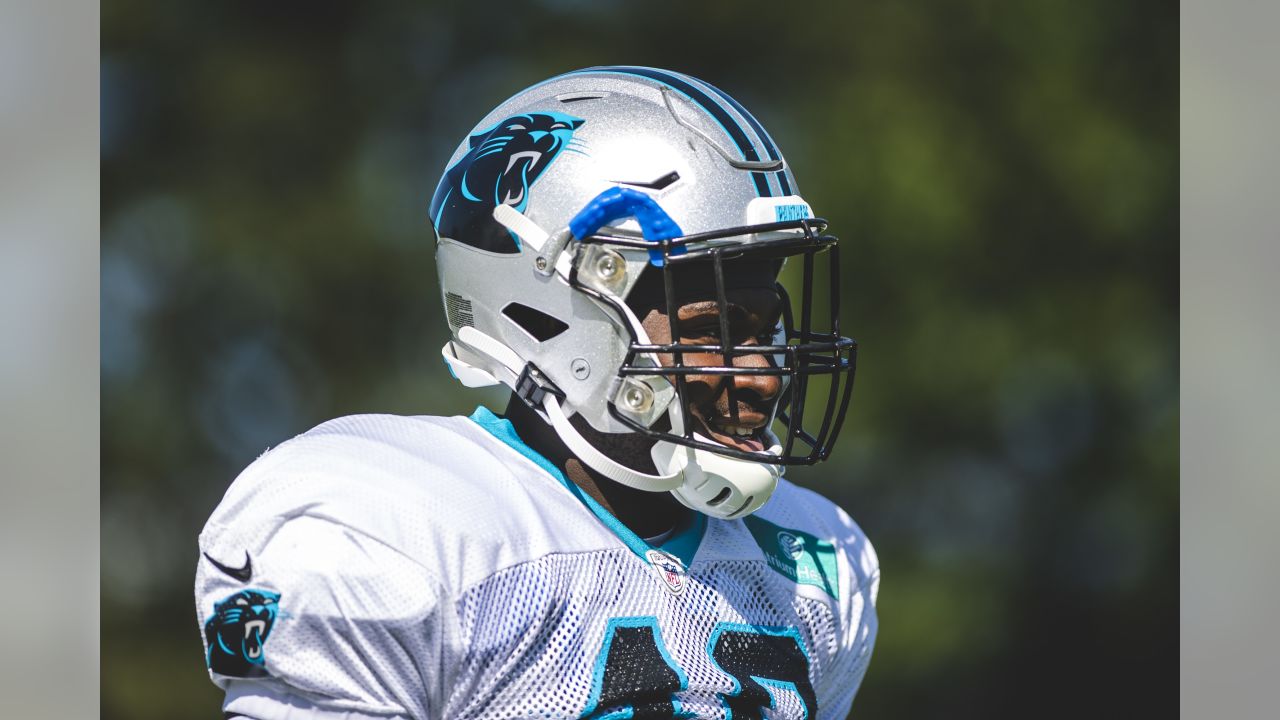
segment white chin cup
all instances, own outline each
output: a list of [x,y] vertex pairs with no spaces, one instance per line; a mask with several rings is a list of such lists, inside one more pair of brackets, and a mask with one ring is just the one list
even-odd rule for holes
[[[670,492],[685,506],[710,516],[723,519],[742,517],[753,513],[765,504],[776,488],[782,472],[782,466],[732,458],[710,451],[692,448],[660,440],[654,446],[651,453],[658,470],[667,474],[680,473],[684,476],[682,484]],[[781,454],[781,445],[771,433],[765,433],[771,443],[768,452],[774,455]],[[703,442],[716,443],[711,439],[696,433],[694,439]]]

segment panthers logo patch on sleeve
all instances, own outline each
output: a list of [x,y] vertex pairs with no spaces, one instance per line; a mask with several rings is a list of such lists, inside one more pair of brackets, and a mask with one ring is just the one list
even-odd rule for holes
[[[569,147],[574,132],[585,121],[565,114],[547,111],[513,116],[469,138],[470,149],[459,161],[446,170],[433,196],[430,208],[431,218],[438,236],[453,239],[491,252],[520,253],[519,239],[492,219],[492,210],[501,203],[524,212],[530,188],[561,152]],[[583,152],[580,145],[569,151]]]
[[272,630],[278,611],[279,593],[256,589],[248,589],[237,592],[214,605],[213,613],[205,622],[204,631],[207,648],[207,664],[211,670],[225,676],[249,678],[265,676],[264,661],[264,646]]

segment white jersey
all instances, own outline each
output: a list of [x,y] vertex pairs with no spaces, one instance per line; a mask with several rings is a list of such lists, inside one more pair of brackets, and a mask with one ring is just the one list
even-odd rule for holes
[[235,480],[202,532],[195,595],[212,680],[227,692],[224,710],[266,720],[305,717],[360,718],[844,718],[865,671],[876,632],[874,603],[879,577],[876,555],[856,523],[830,501],[784,480],[763,510],[743,519],[722,522],[697,514],[657,547],[636,536],[516,436],[510,423],[481,408],[470,418],[354,416],[328,422],[262,456]]

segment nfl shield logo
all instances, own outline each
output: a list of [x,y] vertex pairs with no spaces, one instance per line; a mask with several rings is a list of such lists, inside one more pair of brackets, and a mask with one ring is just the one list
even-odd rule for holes
[[679,595],[684,591],[687,583],[687,578],[684,566],[678,558],[659,550],[651,549],[646,552],[646,558],[651,565],[655,573],[672,594]]

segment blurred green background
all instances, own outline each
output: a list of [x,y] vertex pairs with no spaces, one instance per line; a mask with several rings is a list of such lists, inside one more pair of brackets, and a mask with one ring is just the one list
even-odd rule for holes
[[753,110],[782,147],[806,197],[843,240],[844,324],[861,342],[855,400],[833,461],[789,475],[848,508],[876,543],[883,567],[879,641],[854,713],[865,718],[1170,717],[1176,712],[1178,443],[1177,4],[1170,2],[1035,1],[788,4],[722,1],[686,3],[554,0],[520,3],[152,2],[113,0],[102,5],[102,712],[108,719],[219,718],[220,693],[206,679],[192,591],[197,532],[237,472],[266,449],[330,417],[354,413],[455,414],[501,399],[456,386],[438,358],[445,335],[425,208],[454,145],[497,101],[553,73],[599,64],[642,64],[681,70],[715,83]]

